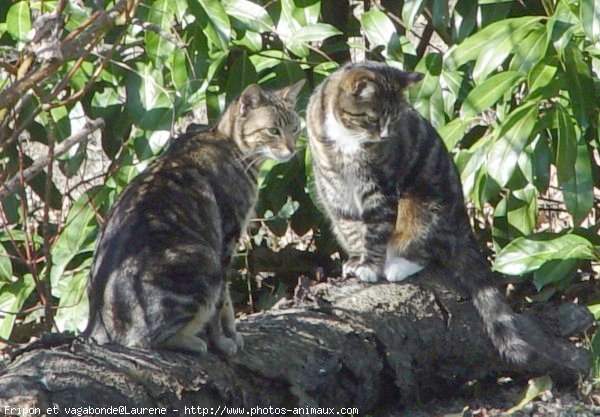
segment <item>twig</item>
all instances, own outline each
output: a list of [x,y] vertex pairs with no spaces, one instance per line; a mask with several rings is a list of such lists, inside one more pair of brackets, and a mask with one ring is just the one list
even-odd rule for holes
[[153,23],[144,21],[135,17],[131,22],[133,25],[138,26],[147,31],[153,32],[159,36],[166,40],[178,48],[185,48],[186,44],[181,41],[171,34],[167,32],[163,31],[161,27]]
[[434,31],[433,23],[430,21],[428,21],[424,29],[422,38],[420,40],[418,45],[416,49],[417,59],[420,60],[424,56],[428,46],[430,46],[430,41]]
[[47,171],[44,194],[44,201],[42,225],[42,230],[43,242],[42,249],[45,260],[45,272],[40,287],[44,294],[39,294],[44,307],[44,323],[47,331],[51,331],[52,327],[55,327],[57,331],[59,330],[56,326],[52,313],[51,279],[52,263],[51,242],[50,244],[51,233],[49,223],[49,213],[52,190],[53,165],[55,156],[56,132],[56,126],[49,108],[46,112],[48,121],[48,138]]
[[[94,84],[96,80],[100,75],[104,69],[106,65],[110,60],[116,49],[118,44],[124,35],[126,30],[123,30],[113,44],[111,48],[104,57],[102,61],[83,88],[70,96],[58,102],[52,103],[48,105],[52,108],[68,105],[73,102],[78,100],[89,91]],[[69,74],[67,77],[69,80],[73,74]],[[79,66],[79,62],[74,66]],[[56,94],[51,97],[56,97]]]
[[[0,138],[0,152],[3,152],[9,145],[13,143],[31,122],[39,113],[42,108],[38,106],[23,122],[19,127],[14,130],[9,138],[5,140],[5,139],[8,134],[8,126],[9,118],[6,118],[2,123]],[[23,98],[18,101],[15,107],[12,111],[15,114],[20,114],[21,110],[28,105],[33,94],[29,91]],[[0,119],[2,119],[1,114]]]
[[[437,35],[441,38],[444,43],[449,46],[453,44],[454,43],[451,37],[444,31],[440,31],[436,30]],[[433,25],[433,18],[431,12],[427,7],[424,11],[423,16],[425,17],[429,24]]]
[[[104,119],[97,119],[87,123],[80,131],[70,136],[55,147],[54,157],[58,157],[66,152],[72,147],[88,139],[88,137],[91,133],[104,126]],[[43,170],[51,158],[47,155],[39,159],[29,167],[23,171],[23,178],[25,182],[30,180]],[[13,193],[19,189],[19,175],[15,175],[0,188],[0,198],[3,198]]]
[[26,264],[37,286],[38,284],[38,276],[33,253],[34,248],[32,239],[30,235],[30,227],[28,219],[27,198],[25,192],[24,185],[26,181],[24,171],[23,159],[24,154],[22,149],[21,142],[18,145],[18,173],[13,178],[17,184],[21,184],[20,191],[20,196],[19,200],[20,204],[23,228],[26,259]]
[[0,109],[9,108],[14,105],[25,92],[43,80],[55,74],[58,69],[65,63],[83,55],[88,45],[115,25],[115,22],[120,15],[127,12],[135,8],[139,0],[120,0],[110,11],[104,12],[100,12],[97,19],[84,31],[78,36],[72,38],[68,36],[63,42],[61,48],[62,60],[52,60],[47,64],[42,66],[16,82],[0,94]]
[[[396,15],[387,9],[386,9],[382,8],[386,13],[390,19],[394,21],[406,30],[407,30],[418,39],[422,40],[423,37],[417,33],[417,32],[412,29],[408,29],[403,21]],[[427,45],[441,53],[444,53],[441,49],[436,46],[432,44]]]

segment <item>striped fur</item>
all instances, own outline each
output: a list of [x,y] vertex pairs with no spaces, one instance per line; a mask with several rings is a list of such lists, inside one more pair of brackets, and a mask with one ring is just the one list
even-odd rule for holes
[[468,221],[460,179],[453,161],[435,130],[405,99],[403,93],[406,88],[422,78],[420,74],[404,72],[384,64],[367,61],[345,65],[325,80],[312,94],[307,111],[307,126],[317,192],[323,206],[332,223],[334,232],[348,254],[343,270],[344,277],[352,275],[366,282],[374,282],[383,277],[390,281],[399,281],[426,268],[435,267],[447,271],[449,278],[472,296],[476,307],[494,344],[503,356],[514,362],[524,363],[534,352],[519,333],[514,314],[490,280],[489,267],[482,256]]
[[258,163],[266,158],[286,161],[293,155],[301,122],[292,107],[303,82],[272,93],[264,91],[257,85],[250,86],[230,105],[214,128],[204,133],[188,134],[173,141],[165,153],[127,187],[108,215],[98,241],[89,282],[90,318],[85,334],[100,343],[114,343],[145,348],[166,348],[202,353],[207,351],[207,344],[199,335],[206,329],[209,342],[226,355],[233,355],[242,344],[242,338],[236,333],[233,311],[225,277],[233,252],[257,197],[256,177]]

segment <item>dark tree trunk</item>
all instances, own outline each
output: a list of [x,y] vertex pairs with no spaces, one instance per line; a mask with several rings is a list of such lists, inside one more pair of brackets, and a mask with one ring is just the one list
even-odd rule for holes
[[[363,416],[383,406],[399,406],[451,390],[466,381],[491,375],[531,375],[547,373],[564,380],[573,380],[586,373],[589,365],[589,353],[537,328],[531,330],[532,343],[540,346],[540,355],[526,367],[517,368],[500,360],[484,332],[479,318],[470,302],[458,299],[456,294],[440,286],[431,277],[421,274],[417,279],[401,284],[364,285],[353,280],[323,284],[297,290],[299,301],[239,320],[238,327],[245,339],[245,350],[228,361],[212,354],[199,358],[181,353],[144,351],[115,346],[101,346],[78,339],[60,343],[60,336],[54,335],[24,349],[0,370],[0,405],[38,407],[44,412],[56,403],[67,416],[65,407],[102,407],[123,405],[133,407],[167,407],[167,415],[184,415],[185,406],[218,407],[300,407],[357,407]],[[589,316],[581,307],[570,305],[553,318],[553,329],[563,329],[565,323],[578,323],[568,331],[581,330],[589,320]],[[532,321],[524,319],[524,326],[532,326]]]

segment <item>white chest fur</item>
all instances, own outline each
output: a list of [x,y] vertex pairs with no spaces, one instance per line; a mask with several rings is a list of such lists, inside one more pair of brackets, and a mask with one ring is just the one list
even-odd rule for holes
[[325,120],[325,131],[328,138],[334,142],[339,151],[345,154],[353,154],[360,150],[363,142],[367,141],[368,139],[363,133],[352,131],[346,128],[343,124],[338,121],[331,111],[329,111]]

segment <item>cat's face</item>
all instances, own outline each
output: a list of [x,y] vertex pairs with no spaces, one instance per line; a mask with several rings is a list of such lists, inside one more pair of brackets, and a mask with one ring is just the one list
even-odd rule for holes
[[339,124],[338,130],[345,129],[365,141],[378,141],[393,135],[394,120],[403,109],[405,100],[402,93],[406,88],[422,79],[422,74],[402,71],[384,64],[368,61],[361,63],[347,65],[340,70],[340,76],[337,89],[337,95],[332,103],[331,110],[335,119],[332,124]]
[[265,91],[255,84],[246,88],[238,100],[238,109],[239,125],[241,130],[239,145],[243,152],[257,158],[274,159],[281,162],[289,160],[295,152],[297,139],[301,129],[300,119],[294,109],[296,98],[304,83],[303,80],[292,85],[276,91]]

